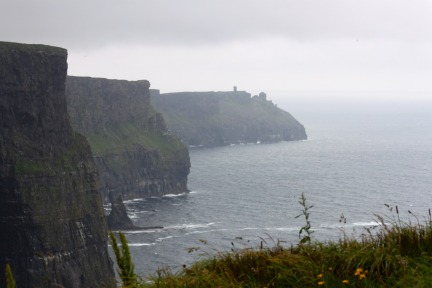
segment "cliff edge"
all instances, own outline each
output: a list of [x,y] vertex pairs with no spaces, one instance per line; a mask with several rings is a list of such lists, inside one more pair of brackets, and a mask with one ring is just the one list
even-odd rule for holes
[[153,104],[164,116],[170,129],[182,139],[188,146],[218,146],[243,143],[269,142],[302,140],[307,139],[305,128],[289,113],[279,108],[266,98],[265,92],[255,96],[243,91],[219,92],[184,92],[160,94],[158,90],[151,90]]
[[[97,189],[97,174],[89,146],[85,138],[72,130],[67,114],[65,92],[67,65],[67,53],[65,49],[41,45],[30,45],[0,42],[0,271],[5,271],[6,263],[10,264],[17,283],[17,287],[86,287],[115,286],[114,273],[107,249],[107,232],[100,195]],[[6,283],[0,283],[1,288]]]
[[86,136],[91,146],[100,177],[100,187],[107,202],[110,192],[115,199],[119,194],[125,199],[140,198],[187,192],[187,178],[190,168],[190,162],[188,150],[178,137],[169,132],[162,116],[150,105],[150,83],[146,80],[136,81],[114,80],[98,78],[67,76],[66,92],[68,101],[68,110],[73,128]]

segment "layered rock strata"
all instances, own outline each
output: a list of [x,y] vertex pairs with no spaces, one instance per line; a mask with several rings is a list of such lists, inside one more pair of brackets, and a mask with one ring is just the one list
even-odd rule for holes
[[255,96],[243,91],[221,92],[184,92],[160,94],[158,90],[151,90],[153,104],[164,116],[170,129],[180,137],[184,143],[190,146],[218,146],[242,143],[270,142],[303,140],[307,138],[305,128],[289,113],[279,108],[266,98],[265,92]]
[[190,165],[189,154],[187,148],[178,137],[169,132],[162,116],[151,106],[149,88],[150,84],[147,80],[135,81],[113,80],[96,78],[68,76],[67,87],[68,109],[73,127],[88,138],[100,176],[100,187],[107,202],[110,192],[115,197],[121,194],[124,199],[140,198],[187,192],[187,177],[189,173]]
[[89,146],[85,138],[72,130],[67,114],[65,92],[67,65],[67,51],[60,48],[38,45],[29,45],[0,42],[0,271],[5,271],[6,263],[10,264],[17,283],[17,287],[106,287],[113,286],[114,274],[107,248],[107,232],[100,194],[97,188],[97,174]]

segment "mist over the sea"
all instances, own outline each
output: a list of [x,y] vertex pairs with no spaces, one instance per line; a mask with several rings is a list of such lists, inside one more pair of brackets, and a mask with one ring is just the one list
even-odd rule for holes
[[[165,226],[163,230],[127,234],[138,273],[147,274],[167,265],[175,270],[196,260],[220,252],[249,247],[257,247],[263,239],[270,247],[276,241],[286,241],[286,245],[298,243],[298,230],[305,223],[302,218],[294,219],[302,211],[298,201],[301,193],[305,193],[308,202],[314,205],[311,211],[313,238],[324,241],[338,239],[344,233],[358,236],[377,220],[374,214],[391,217],[391,213],[385,205],[398,206],[404,220],[410,221],[408,209],[421,220],[428,215],[432,186],[432,117],[431,113],[432,102],[422,101],[376,101],[371,100],[355,101],[331,100],[311,102],[297,98],[293,101],[287,101],[278,106],[286,109],[305,125],[309,138],[305,141],[270,144],[248,144],[214,148],[190,149],[192,167],[189,182],[190,194],[130,201],[126,205],[137,226]],[[343,214],[347,223],[342,226],[340,219]]]

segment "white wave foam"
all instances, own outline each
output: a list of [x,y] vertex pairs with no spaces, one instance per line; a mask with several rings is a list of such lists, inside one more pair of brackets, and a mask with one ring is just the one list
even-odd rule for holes
[[344,224],[344,225],[340,223],[328,224],[327,223],[319,225],[319,228],[328,229],[342,229],[356,227],[363,227],[380,226],[381,224],[374,221],[370,221],[368,222],[355,222],[351,224]]
[[353,226],[379,226],[380,224],[376,222],[357,222],[353,223]]
[[211,232],[212,231],[205,230],[203,231],[194,231],[183,234],[185,235],[188,236],[186,235],[199,234],[203,234]]
[[137,214],[139,213],[127,213],[129,217],[129,218],[134,219],[138,219],[139,218]]
[[149,246],[153,246],[157,244],[155,243],[128,243],[128,246],[132,247],[136,247]]
[[161,197],[165,197],[170,198],[175,197],[180,197],[188,194],[186,193],[188,192],[183,192],[185,193],[175,194],[166,194]]
[[264,228],[257,228],[251,227],[247,227],[245,228],[238,229],[242,231],[249,230],[260,230]]
[[126,204],[138,202],[145,202],[146,200],[142,198],[134,198],[136,199],[132,199],[123,201],[124,204]]
[[185,235],[200,234],[210,233],[215,232],[226,231],[230,231],[230,229],[214,229],[210,230],[203,230],[193,231],[186,233],[185,234]]
[[[328,229],[343,229],[344,227],[341,223],[337,223],[333,224],[323,223],[318,226],[319,228]],[[346,226],[345,227],[349,227],[349,225],[344,225]]]
[[240,231],[251,230],[259,230],[276,231],[296,231],[300,229],[301,228],[293,227],[248,227],[239,229]]
[[156,242],[161,242],[167,239],[170,239],[175,237],[173,236],[166,236],[168,237],[163,237],[156,239]]
[[203,224],[185,224],[169,226],[168,226],[164,228],[171,229],[186,229],[186,230],[190,229],[205,228],[211,226],[215,224],[214,222],[209,222],[211,223]]
[[[279,231],[297,231],[301,228],[293,227],[279,227],[277,228],[273,228],[274,230]],[[312,230],[314,230],[313,228]]]
[[[161,229],[153,229],[137,230],[131,230],[119,231],[125,234],[138,234],[153,233],[161,231],[164,228],[159,228]],[[113,231],[116,232],[120,232],[118,231]]]

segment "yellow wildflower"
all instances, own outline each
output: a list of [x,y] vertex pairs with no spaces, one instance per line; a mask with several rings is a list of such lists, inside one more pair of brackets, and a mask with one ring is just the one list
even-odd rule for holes
[[341,282],[346,285],[349,284],[349,280],[346,279]]
[[318,284],[318,286],[323,286],[324,285],[324,281],[320,281],[316,284]]
[[360,274],[359,276],[359,280],[362,280],[366,278],[366,274]]
[[361,268],[357,268],[355,273],[353,274],[356,276],[358,276],[362,274],[363,273],[363,269]]
[[317,274],[317,279],[322,279],[323,278],[323,274],[322,273],[318,275]]

